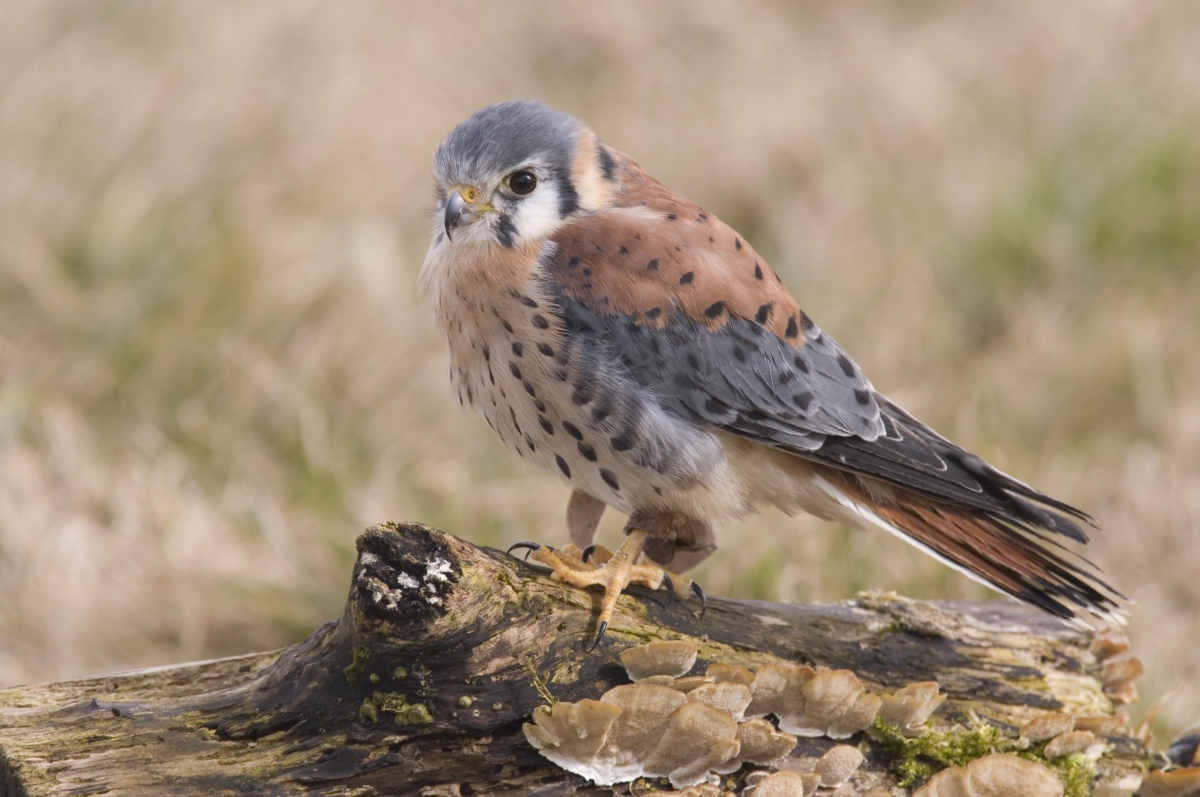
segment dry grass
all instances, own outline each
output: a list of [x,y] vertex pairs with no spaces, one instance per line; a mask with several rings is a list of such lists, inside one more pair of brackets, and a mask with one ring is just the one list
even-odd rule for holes
[[[954,438],[1051,493],[1093,510],[1104,529],[1092,555],[1138,603],[1131,632],[1148,666],[1144,695],[1180,686],[1157,726],[1168,733],[1200,718],[1200,271],[1200,5],[1180,2],[630,3],[583,4],[15,3],[0,5],[0,683],[43,680],[261,649],[294,641],[340,609],[356,531],[380,519],[422,519],[485,544],[561,539],[566,490],[551,475],[530,471],[449,401],[442,345],[412,289],[425,245],[430,156],[440,137],[478,105],[513,96],[536,96],[584,118],[607,140],[744,232],[772,261],[807,311],[856,356],[877,385]],[[728,544],[700,573],[713,593],[830,601],[872,586],[923,596],[982,596],[980,588],[888,537],[767,513],[722,534]]]

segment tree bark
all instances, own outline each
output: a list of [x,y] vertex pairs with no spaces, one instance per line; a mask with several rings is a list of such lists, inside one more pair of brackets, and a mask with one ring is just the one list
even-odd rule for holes
[[[546,761],[527,743],[520,726],[549,696],[566,702],[595,697],[628,680],[616,656],[628,646],[658,639],[691,639],[698,645],[700,666],[713,661],[752,666],[779,660],[854,671],[870,691],[893,691],[913,682],[936,680],[948,698],[937,716],[962,723],[973,713],[1009,728],[1047,710],[1095,716],[1112,713],[1089,635],[1011,601],[927,603],[886,596],[864,596],[841,604],[807,605],[712,599],[703,618],[695,617],[696,605],[636,587],[624,597],[601,647],[589,652],[600,593],[569,588],[499,551],[479,548],[421,524],[383,524],[362,534],[344,615],[286,650],[92,679],[0,690],[0,797],[56,795],[436,795],[629,794],[627,787],[596,787]],[[868,753],[858,788],[895,783],[893,756],[879,743],[861,736],[851,740]],[[1100,765],[1107,779],[1144,768],[1146,751],[1134,739],[1118,735]],[[833,741],[802,738],[792,757],[818,757]],[[749,768],[724,779],[740,789]]]

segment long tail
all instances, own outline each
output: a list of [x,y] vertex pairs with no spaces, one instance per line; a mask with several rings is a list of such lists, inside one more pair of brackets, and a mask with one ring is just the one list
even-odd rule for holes
[[891,532],[975,580],[1078,625],[1088,627],[1099,625],[1119,626],[1125,624],[1124,596],[1101,580],[1091,564],[1025,523],[1014,523],[1012,517],[1000,517],[985,510],[961,507],[921,494],[886,485],[860,475],[825,468],[817,482],[858,525],[872,524]]

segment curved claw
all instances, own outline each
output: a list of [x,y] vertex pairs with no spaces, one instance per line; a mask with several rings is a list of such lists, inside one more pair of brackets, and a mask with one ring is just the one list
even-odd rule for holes
[[524,559],[527,563],[530,552],[541,549],[543,546],[540,544],[532,542],[519,542],[514,544],[505,552],[511,556],[514,549],[528,549]]
[[703,590],[697,582],[693,581],[691,584],[691,591],[700,599],[701,607],[699,618],[703,618],[706,611],[706,596]]
[[593,641],[590,647],[585,648],[585,652],[590,653],[596,649],[602,640],[608,628],[608,621],[602,621],[599,626],[598,634]]
[[590,544],[584,548],[581,553],[581,559],[585,564],[594,552],[596,548],[596,544]]

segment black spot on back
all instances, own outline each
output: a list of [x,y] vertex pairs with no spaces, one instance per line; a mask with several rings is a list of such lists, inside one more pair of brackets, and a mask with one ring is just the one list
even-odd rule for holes
[[520,380],[522,377],[521,372],[519,368],[515,362],[510,362],[509,364],[511,373],[516,379]]
[[804,357],[798,354],[793,359],[794,366],[805,374],[810,373],[809,365]]
[[580,256],[573,256],[568,259],[567,264],[568,268],[573,268],[579,264],[580,260]]
[[677,214],[672,213],[670,214],[666,214],[666,217],[665,217],[668,221],[672,221],[677,219]]
[[755,317],[756,322],[760,324],[765,324],[769,318],[772,307],[770,302],[759,307]]
[[647,270],[652,271],[657,270],[659,263],[657,257],[649,261],[647,265]]
[[571,477],[571,471],[569,466],[562,456],[556,454],[556,462],[559,468],[568,479]]
[[694,271],[689,271],[684,274],[680,277],[679,284],[683,285],[687,284],[691,284],[694,280]]
[[661,313],[661,308],[657,307],[653,307],[645,313],[646,317],[652,319],[656,319]]
[[531,320],[534,326],[539,329],[548,329],[549,323],[541,314],[535,314]]
[[759,264],[755,262],[754,274],[756,279],[761,280],[763,279],[763,273]]
[[532,308],[536,308],[540,305],[535,300],[528,296],[520,295],[518,298],[521,303],[526,306]]
[[854,393],[857,403],[861,405],[867,405],[870,400],[868,391],[864,389],[855,389]]
[[577,440],[582,440],[583,437],[582,433],[575,425],[568,421],[562,421],[561,425],[568,434]]
[[589,461],[593,462],[597,461],[597,455],[594,448],[590,445],[580,441],[577,445],[579,452],[583,457]]
[[740,240],[740,239],[735,237],[735,249],[739,252],[742,248],[742,244]]
[[837,360],[839,364],[846,376],[851,377],[855,375],[854,365],[845,354],[839,354]]
[[629,429],[617,437],[612,438],[610,442],[614,451],[621,452],[629,450],[633,447],[633,433]]
[[512,334],[514,330],[510,323],[505,320],[502,320],[502,325],[505,330],[510,334]]
[[724,311],[725,306],[723,301],[718,301],[713,304],[704,311],[705,318],[713,319],[719,317]]
[[523,344],[518,341],[514,341],[511,345],[512,352],[515,356],[519,358],[523,356]]
[[490,361],[490,350],[489,346],[485,344],[482,349],[482,351],[485,361]]
[[615,475],[611,471],[604,469],[600,469],[599,472],[603,481],[615,491],[619,491],[620,489],[618,481]]
[[622,245],[619,249],[619,254],[623,255],[627,255],[628,251],[626,247]]
[[539,342],[537,346],[538,351],[543,355],[547,357],[554,357],[554,349],[545,343]]
[[552,423],[548,419],[543,416],[539,416],[539,424],[547,434],[553,436],[555,432]]
[[794,403],[802,410],[807,410],[813,398],[813,394],[807,390],[793,396]]
[[801,310],[800,313],[800,321],[801,327],[804,331],[806,333],[810,332],[815,326],[814,322]]
[[799,328],[797,323],[796,316],[791,316],[788,321],[787,327],[785,331],[785,337],[790,338],[798,337],[799,332]]

